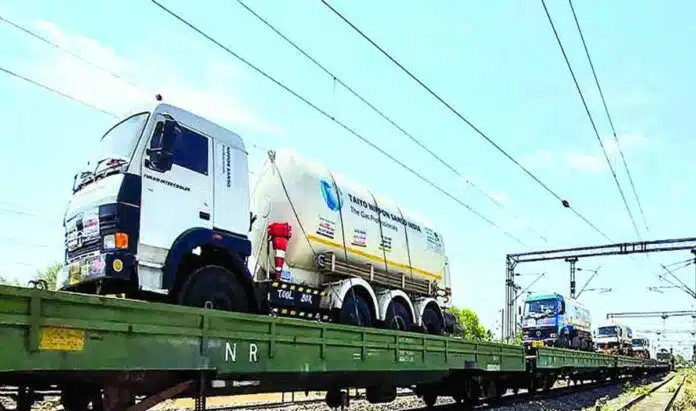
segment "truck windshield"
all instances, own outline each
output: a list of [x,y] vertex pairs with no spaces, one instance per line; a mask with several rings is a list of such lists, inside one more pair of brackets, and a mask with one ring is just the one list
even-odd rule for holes
[[149,117],[149,113],[143,112],[132,116],[124,120],[112,128],[102,137],[101,141],[100,156],[99,160],[110,158],[119,159],[129,161],[134,151],[140,136]]
[[632,346],[635,347],[640,347],[644,346],[644,341],[641,339],[632,339]]
[[538,313],[545,313],[549,312],[554,313],[556,312],[557,303],[556,299],[550,298],[552,299],[546,299],[533,301],[529,301],[525,302],[525,314]]
[[613,337],[617,336],[617,328],[614,326],[608,326],[606,327],[599,327],[597,332],[598,336],[609,337]]

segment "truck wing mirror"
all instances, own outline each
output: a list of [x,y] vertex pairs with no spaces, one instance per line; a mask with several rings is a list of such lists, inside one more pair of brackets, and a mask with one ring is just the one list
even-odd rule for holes
[[522,315],[522,310],[520,306],[516,307],[518,308],[518,315]]
[[162,122],[157,122],[151,141],[150,146],[145,153],[150,157],[146,161],[146,166],[156,171],[163,172],[170,170],[173,163],[173,147],[176,140],[182,133],[181,128],[174,119],[167,115],[167,118]]

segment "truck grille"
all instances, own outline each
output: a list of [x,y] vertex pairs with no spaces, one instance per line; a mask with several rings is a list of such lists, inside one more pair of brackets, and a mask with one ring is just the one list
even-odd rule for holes
[[544,327],[542,328],[532,328],[524,330],[524,334],[527,339],[538,340],[551,338],[549,335],[556,332],[555,328],[551,327]]
[[102,237],[107,234],[113,233],[117,231],[117,216],[115,207],[103,206],[100,207],[98,219],[99,229],[98,233],[93,232],[87,236],[84,235],[85,228],[84,225],[84,215],[78,215],[66,225],[67,229],[65,235],[65,245],[67,252],[67,260],[70,261],[85,254],[91,253],[101,250]]

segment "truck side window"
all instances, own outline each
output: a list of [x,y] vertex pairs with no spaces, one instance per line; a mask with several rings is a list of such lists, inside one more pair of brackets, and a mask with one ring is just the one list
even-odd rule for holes
[[182,126],[182,134],[175,141],[172,148],[173,154],[173,163],[177,165],[208,176],[208,160],[209,140],[210,139]]

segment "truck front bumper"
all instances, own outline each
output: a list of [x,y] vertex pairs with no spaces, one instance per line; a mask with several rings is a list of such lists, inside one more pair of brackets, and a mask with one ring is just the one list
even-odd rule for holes
[[553,347],[555,344],[556,339],[554,338],[548,338],[546,339],[532,340],[530,339],[526,340],[525,339],[523,343],[526,348],[536,348],[549,347]]
[[134,279],[134,270],[136,266],[136,259],[134,255],[126,251],[117,250],[112,252],[107,252],[101,253],[97,252],[83,255],[64,265],[61,271],[57,274],[56,285],[56,290],[69,290],[74,289],[82,284],[98,280],[109,279],[125,280],[129,281]]

